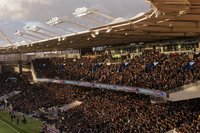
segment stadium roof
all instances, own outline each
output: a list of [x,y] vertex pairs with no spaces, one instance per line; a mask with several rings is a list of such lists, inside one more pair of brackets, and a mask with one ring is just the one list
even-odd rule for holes
[[69,48],[73,48],[77,49],[81,48],[101,46],[120,45],[133,43],[136,42],[147,42],[158,41],[168,39],[172,39],[180,37],[198,37],[200,32],[200,0],[148,0],[152,6],[152,10],[146,13],[141,13],[132,18],[127,21],[122,22],[117,20],[113,23],[104,26],[91,29],[88,31],[81,32],[59,37],[53,38],[30,44],[19,44],[15,46],[6,47],[0,48],[0,53],[11,53],[43,51],[51,51],[64,50]]

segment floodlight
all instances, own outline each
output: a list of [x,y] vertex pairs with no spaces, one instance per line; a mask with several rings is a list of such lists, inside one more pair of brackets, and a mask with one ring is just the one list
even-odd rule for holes
[[97,36],[93,33],[91,33],[91,36],[94,38]]
[[58,42],[62,41],[62,37],[59,37],[58,40]]
[[83,8],[77,8],[73,14],[75,17],[80,17],[85,16],[92,13],[92,11],[85,7],[81,7]]
[[179,15],[183,15],[187,14],[188,11],[186,10],[181,10],[180,12],[179,10]]
[[107,33],[111,32],[112,28],[113,27],[108,27],[106,31],[106,33]]
[[49,32],[49,31],[43,28],[41,28],[35,25],[34,25],[30,27],[27,27],[27,30],[31,32],[33,32],[39,34],[43,36],[49,37],[53,37],[54,36],[38,31],[41,30],[45,30]]
[[53,17],[49,19],[46,23],[48,25],[52,26],[57,25],[61,23],[63,23],[63,22],[60,18],[56,17]]
[[27,29],[28,31],[35,32],[41,29],[37,26],[35,25],[34,25],[30,27],[28,25]]
[[161,15],[161,12],[160,11],[156,11],[155,14],[155,18],[159,18],[157,17]]
[[86,16],[90,14],[93,14],[101,16],[108,19],[114,20],[114,18],[110,16],[100,12],[95,9],[94,7],[90,8],[83,7],[81,8],[77,8],[73,14],[75,17],[81,17]]
[[97,29],[95,32],[95,35],[99,35],[99,31]]
[[22,36],[24,34],[18,30],[14,33],[16,36]]
[[64,37],[63,36],[62,41],[66,40],[66,37]]

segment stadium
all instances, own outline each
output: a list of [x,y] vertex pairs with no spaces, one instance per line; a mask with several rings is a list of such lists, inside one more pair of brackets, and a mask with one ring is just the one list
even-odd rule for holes
[[[52,16],[42,24],[27,25],[23,30],[16,30],[13,34],[16,38],[12,40],[10,35],[3,31],[0,22],[0,38],[4,43],[0,48],[0,133],[200,133],[200,17],[200,0],[145,0],[146,4],[151,7],[149,10],[130,17],[114,17],[105,10],[100,10],[94,1],[91,7],[87,6],[80,7],[81,4],[72,12],[73,18]],[[118,6],[122,6],[123,2],[107,0],[114,4],[107,7]],[[50,3],[41,0],[46,7]],[[120,13],[127,7],[119,8]],[[16,13],[14,18],[23,16]],[[35,12],[40,16],[44,12]],[[69,2],[69,9],[74,4]],[[62,6],[57,3],[53,6]],[[16,42],[17,39],[22,40]],[[3,19],[0,14],[0,19]]]

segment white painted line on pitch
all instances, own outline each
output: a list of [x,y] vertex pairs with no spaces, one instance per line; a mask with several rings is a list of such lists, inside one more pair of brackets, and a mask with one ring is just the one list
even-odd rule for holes
[[6,125],[10,128],[17,132],[17,133],[21,133],[14,128],[8,124],[1,120],[0,121],[0,122],[4,123]]
[[2,125],[6,125],[5,124],[0,122],[0,126]]

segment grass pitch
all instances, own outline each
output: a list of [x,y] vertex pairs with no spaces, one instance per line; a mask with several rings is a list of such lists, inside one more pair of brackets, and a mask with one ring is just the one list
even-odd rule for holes
[[14,129],[13,128],[8,126],[8,125],[1,121],[0,122],[0,132],[3,133],[20,133]]
[[41,128],[42,122],[38,120],[34,119],[30,117],[26,117],[27,121],[27,124],[24,124],[20,122],[19,124],[16,123],[16,119],[12,121],[11,122],[10,115],[9,116],[8,112],[4,111],[0,111],[0,133],[39,133]]

